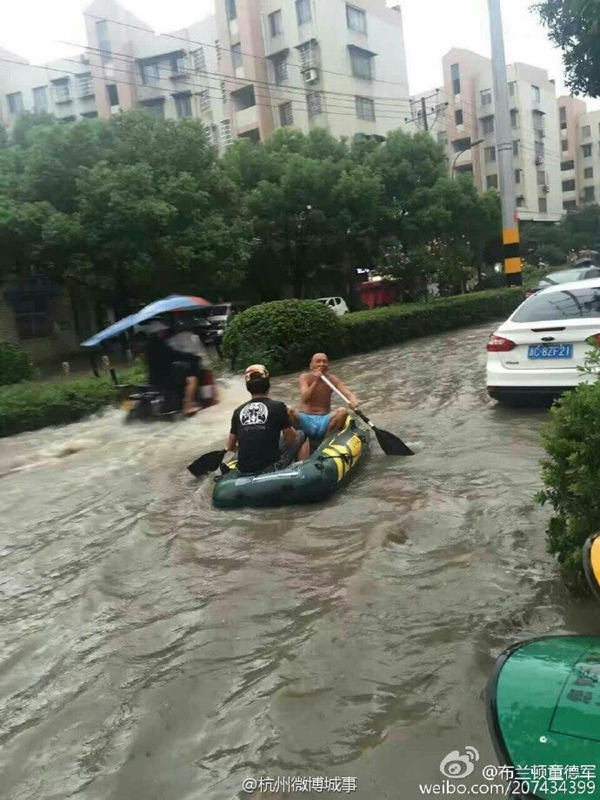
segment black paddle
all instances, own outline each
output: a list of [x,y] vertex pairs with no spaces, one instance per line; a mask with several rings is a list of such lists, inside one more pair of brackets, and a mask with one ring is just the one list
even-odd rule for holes
[[[372,428],[376,436],[378,443],[386,455],[407,456],[414,455],[413,451],[395,435],[389,432],[376,427],[366,415],[357,408],[351,410]],[[321,379],[349,405],[349,400],[322,374]]]
[[217,451],[212,451],[202,455],[187,467],[191,474],[198,478],[216,470],[221,463],[227,451],[225,450],[221,450]]

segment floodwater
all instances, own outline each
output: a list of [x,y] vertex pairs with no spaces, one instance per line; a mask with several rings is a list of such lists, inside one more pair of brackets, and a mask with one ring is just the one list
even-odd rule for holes
[[[204,451],[222,447],[232,409],[246,397],[240,379],[229,379],[222,404],[182,423],[124,426],[118,410],[79,424],[18,436],[0,443],[3,530],[0,546],[0,798],[8,800],[60,800],[74,796],[92,800],[229,800],[240,797],[335,797],[339,792],[242,791],[243,780],[282,776],[355,778],[355,798],[419,798],[418,782],[440,780],[439,762],[450,751],[474,745],[483,763],[495,763],[486,725],[483,692],[496,654],[518,639],[549,633],[600,633],[600,615],[592,605],[576,603],[565,594],[552,559],[545,552],[544,529],[550,511],[534,506],[532,496],[539,487],[540,432],[548,418],[545,410],[503,410],[487,398],[484,386],[485,342],[493,324],[426,339],[336,363],[333,370],[354,390],[377,425],[399,434],[418,452],[414,458],[388,458],[376,446],[348,488],[325,504],[284,509],[217,512],[210,507],[210,480],[197,484],[184,466]],[[275,379],[272,395],[293,403],[297,398],[294,378]]]

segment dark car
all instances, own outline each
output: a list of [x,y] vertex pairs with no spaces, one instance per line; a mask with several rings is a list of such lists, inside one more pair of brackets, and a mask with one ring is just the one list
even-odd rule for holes
[[559,284],[600,277],[600,267],[595,264],[591,259],[582,259],[569,269],[550,273],[543,278],[536,286],[526,292],[526,297],[533,295],[542,290]]

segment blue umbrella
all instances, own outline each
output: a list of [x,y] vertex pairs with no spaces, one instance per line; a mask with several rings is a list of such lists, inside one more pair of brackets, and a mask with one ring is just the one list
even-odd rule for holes
[[194,296],[171,295],[166,298],[150,303],[139,311],[114,323],[82,343],[82,347],[93,347],[108,339],[119,335],[128,329],[161,314],[203,306],[209,306],[213,304],[203,298]]

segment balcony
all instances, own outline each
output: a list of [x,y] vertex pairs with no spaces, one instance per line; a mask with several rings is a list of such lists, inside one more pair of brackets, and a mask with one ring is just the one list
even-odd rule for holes
[[53,98],[55,103],[58,104],[68,103],[72,101],[72,97],[70,87],[68,84],[62,84],[60,85],[55,85],[53,88]]
[[76,89],[76,96],[81,99],[84,98],[89,97],[94,95],[93,79],[91,77],[80,78],[78,79]]
[[244,128],[257,126],[259,121],[258,114],[258,107],[255,105],[235,112],[235,126],[238,131]]

